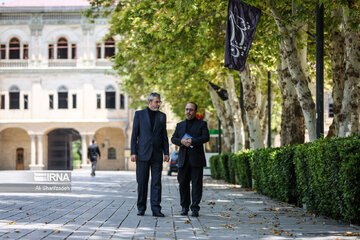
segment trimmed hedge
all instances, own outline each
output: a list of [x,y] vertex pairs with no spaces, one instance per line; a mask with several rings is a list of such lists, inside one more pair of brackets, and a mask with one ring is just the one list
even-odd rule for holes
[[222,155],[213,155],[215,156],[211,156],[209,160],[210,165],[210,169],[211,177],[215,179],[220,179],[220,171],[218,171],[219,169],[219,164],[221,156]]
[[237,181],[236,183],[240,185],[244,188],[252,188],[252,174],[250,166],[250,162],[253,156],[253,151],[246,151],[241,154],[234,154],[232,158],[235,163],[236,167],[236,175]]
[[221,179],[222,179],[230,183],[234,183],[234,177],[233,170],[230,174],[230,167],[234,166],[233,165],[231,162],[232,158],[231,158],[233,154],[231,153],[225,153],[221,155],[219,165],[220,169],[220,173]]
[[278,148],[269,148],[257,150],[251,150],[235,154],[223,154],[219,156],[213,156],[210,160],[211,177],[219,179],[223,179],[231,183],[237,183],[245,188],[252,187],[252,180],[254,180],[254,187],[258,192],[276,199],[296,204],[300,206],[306,205],[308,209],[316,213],[343,220],[354,223],[360,223],[360,141],[359,137],[347,137],[349,138],[327,139],[319,139],[313,142],[294,146],[289,146]]
[[360,222],[360,190],[359,186],[360,180],[360,139],[356,137],[336,139],[331,140],[325,139],[319,139],[310,144],[298,146],[295,152],[297,182],[299,186],[299,199],[300,205],[306,204],[308,209],[314,212],[337,219],[343,219],[350,222]]

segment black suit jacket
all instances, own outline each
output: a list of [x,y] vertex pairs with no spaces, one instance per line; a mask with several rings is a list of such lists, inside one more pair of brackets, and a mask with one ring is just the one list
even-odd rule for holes
[[179,154],[179,158],[178,167],[182,167],[184,164],[186,156],[186,151],[188,151],[188,160],[191,166],[195,167],[199,167],[206,166],[206,161],[203,144],[209,141],[209,131],[206,122],[201,120],[196,119],[187,133],[192,137],[192,144],[193,148],[187,147],[181,144],[181,140],[186,132],[186,123],[187,122],[183,121],[177,124],[175,131],[171,139],[172,143],[176,145],[180,146]]
[[169,146],[166,127],[166,115],[160,111],[155,114],[154,125],[152,129],[151,126],[149,114],[147,109],[143,109],[145,110],[136,111],[134,117],[132,133],[131,140],[131,155],[136,154],[139,161],[149,161],[151,158],[153,153],[155,158],[162,158],[164,154],[169,156]]
[[101,156],[100,149],[99,151],[98,145],[94,144],[93,144],[88,147],[88,159],[90,159],[90,161],[96,161],[98,158],[98,156]]

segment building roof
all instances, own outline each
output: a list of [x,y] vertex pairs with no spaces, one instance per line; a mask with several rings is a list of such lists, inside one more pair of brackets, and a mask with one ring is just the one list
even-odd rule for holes
[[0,0],[0,8],[6,7],[15,8],[20,7],[18,8],[25,7],[32,7],[36,8],[43,7],[89,7],[90,5],[89,1],[87,0]]
[[12,14],[13,13],[72,13],[78,13],[82,10],[89,8],[91,6],[88,0],[0,0],[0,13]]

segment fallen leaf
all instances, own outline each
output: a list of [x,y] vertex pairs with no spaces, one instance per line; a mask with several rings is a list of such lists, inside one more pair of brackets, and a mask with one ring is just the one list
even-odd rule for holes
[[164,235],[170,236],[173,234],[171,233],[167,233]]
[[16,224],[16,221],[11,221],[13,222],[9,222],[8,225],[12,225]]
[[347,232],[342,235],[344,236],[360,236],[360,232],[356,233],[351,232]]
[[187,220],[183,223],[188,224],[192,221],[188,220]]
[[53,232],[57,233],[60,233],[60,230],[56,230]]

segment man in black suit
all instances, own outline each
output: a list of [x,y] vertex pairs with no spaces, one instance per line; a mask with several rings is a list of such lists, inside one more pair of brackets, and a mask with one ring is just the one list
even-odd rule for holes
[[97,144],[96,143],[96,142],[93,138],[92,143],[88,148],[88,160],[90,160],[92,164],[92,167],[91,176],[95,177],[95,172],[97,161],[100,160],[101,154]]
[[[186,120],[177,124],[175,131],[171,139],[173,144],[180,146],[178,162],[178,177],[180,196],[180,204],[182,207],[181,215],[187,215],[190,207],[193,217],[198,217],[200,208],[199,205],[202,197],[203,179],[203,167],[206,166],[206,161],[203,144],[209,141],[209,132],[206,121],[196,119],[197,104],[193,102],[190,102],[186,104],[185,110]],[[190,198],[190,180],[192,185],[191,196],[191,201]]]
[[137,205],[138,211],[137,215],[142,216],[145,214],[147,198],[149,175],[149,171],[151,171],[151,181],[150,200],[153,216],[160,217],[164,217],[164,215],[161,211],[161,192],[162,188],[161,183],[161,179],[163,164],[163,160],[167,162],[169,161],[169,146],[166,127],[166,115],[158,110],[161,104],[160,95],[157,93],[151,93],[148,97],[148,106],[145,110],[136,111],[134,116],[131,140],[131,161],[136,162],[136,177],[138,185],[138,194]]

